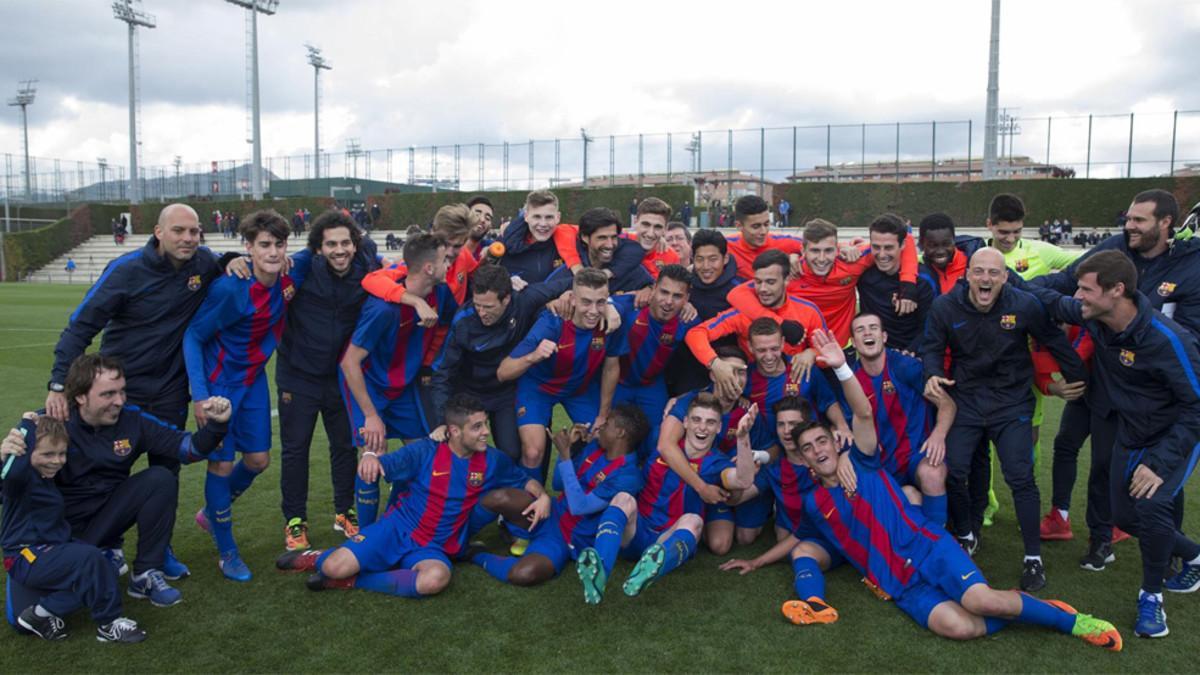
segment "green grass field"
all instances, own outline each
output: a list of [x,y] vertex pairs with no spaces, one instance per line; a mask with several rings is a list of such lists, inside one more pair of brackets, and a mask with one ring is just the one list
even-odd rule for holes
[[[277,467],[272,467],[235,506],[237,538],[255,578],[246,585],[222,579],[211,540],[191,520],[201,503],[204,468],[184,467],[174,545],[179,557],[191,566],[192,577],[177,583],[185,602],[164,610],[127,598],[126,612],[150,632],[149,641],[133,647],[96,643],[90,619],[82,612],[69,619],[70,640],[49,644],[0,627],[0,671],[193,672],[336,671],[611,672],[854,671],[1053,672],[1192,672],[1200,645],[1200,597],[1171,595],[1166,602],[1173,634],[1163,641],[1142,641],[1131,635],[1141,564],[1135,541],[1116,546],[1117,562],[1102,574],[1083,571],[1076,566],[1087,539],[1083,525],[1085,450],[1074,505],[1076,541],[1047,544],[1044,553],[1050,582],[1042,597],[1062,599],[1114,622],[1126,637],[1125,652],[1113,655],[1047,630],[1015,626],[987,638],[963,644],[937,638],[868,593],[850,567],[829,574],[828,596],[843,618],[831,626],[795,627],[778,610],[791,593],[791,570],[785,563],[742,577],[716,569],[722,559],[704,553],[633,600],[618,590],[631,565],[620,562],[603,605],[586,607],[573,569],[540,588],[522,589],[501,585],[472,565],[457,566],[453,583],[443,595],[417,602],[356,591],[307,592],[302,577],[275,572],[272,562],[283,546]],[[0,290],[0,409],[10,419],[43,404],[54,343],[83,287],[4,284]],[[998,489],[1003,507],[995,526],[985,531],[979,563],[995,587],[1016,587],[1020,570],[1019,539],[1006,489]],[[336,545],[342,536],[331,529],[332,507],[324,439],[319,431],[314,444],[309,514],[314,546]],[[1049,505],[1050,442],[1045,443],[1039,470],[1043,505]],[[1062,405],[1051,401],[1042,437],[1053,437]],[[769,533],[755,546],[733,550],[736,557],[752,557],[768,547]],[[499,538],[492,527],[483,538],[496,545]],[[1196,508],[1190,509],[1189,526],[1196,532]],[[132,557],[135,537],[129,536],[126,549]]]

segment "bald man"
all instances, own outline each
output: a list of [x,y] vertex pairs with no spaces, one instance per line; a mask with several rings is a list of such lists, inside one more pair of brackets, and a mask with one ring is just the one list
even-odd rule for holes
[[[68,366],[89,347],[94,337],[103,330],[100,353],[120,360],[125,373],[127,402],[156,418],[183,430],[186,423],[190,397],[181,346],[184,332],[204,298],[210,283],[222,273],[223,261],[208,249],[200,246],[200,224],[196,211],[184,203],[167,205],[160,213],[152,236],[143,248],[124,254],[109,263],[73,313],[56,346],[46,405],[47,413],[65,421],[68,416],[68,402],[63,393]],[[169,551],[163,573],[169,580],[188,575],[187,567],[177,561]],[[174,459],[154,456],[150,461],[178,473],[179,463]],[[106,551],[120,574],[124,571],[123,557],[118,547]]]
[[1084,366],[1061,330],[1050,322],[1041,304],[1031,295],[1009,285],[1003,253],[987,246],[971,256],[965,278],[933,302],[926,325],[923,356],[927,397],[949,393],[959,410],[946,440],[950,521],[948,528],[970,554],[976,552],[983,515],[970,513],[967,481],[972,451],[985,439],[994,443],[1005,480],[1010,487],[1025,549],[1021,589],[1033,592],[1045,586],[1045,570],[1040,554],[1039,520],[1040,498],[1035,480],[1032,451],[1033,367],[1028,344],[1031,337],[1046,347],[1061,365],[1063,376],[1069,383],[1086,380]]

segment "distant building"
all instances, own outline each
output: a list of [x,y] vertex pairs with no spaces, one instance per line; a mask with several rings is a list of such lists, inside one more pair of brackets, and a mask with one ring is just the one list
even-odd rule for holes
[[[771,203],[774,183],[762,180],[756,175],[735,169],[731,171],[715,170],[696,172],[637,174],[626,174],[589,177],[585,186],[590,188],[609,187],[639,187],[652,188],[661,186],[682,185],[692,186],[696,192],[692,204],[703,207],[715,200],[720,200],[722,204],[728,204],[739,197],[750,194],[759,195]],[[585,187],[583,183],[576,181],[559,183],[556,187],[567,188]]]
[[1200,176],[1200,163],[1189,163],[1180,168],[1176,169],[1171,175],[1175,177],[1195,177]]
[[[788,177],[789,182],[809,183],[814,182],[862,182],[955,181],[982,180],[983,163],[981,158],[949,158],[935,162],[928,160],[916,160],[888,161],[864,164],[853,162],[829,166],[818,166]],[[998,160],[997,177],[1004,179],[1034,179],[1074,177],[1075,173],[1073,169],[1037,162],[1026,156],[1016,156]]]

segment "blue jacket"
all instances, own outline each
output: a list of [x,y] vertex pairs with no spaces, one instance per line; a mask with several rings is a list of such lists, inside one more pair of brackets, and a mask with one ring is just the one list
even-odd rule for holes
[[[889,275],[872,266],[865,270],[858,280],[857,285],[861,312],[875,314],[880,317],[882,327],[887,333],[887,347],[918,353],[923,335],[926,318],[934,300],[941,292],[923,264],[917,279],[915,292],[902,294],[902,284],[898,274]],[[904,297],[916,301],[918,309],[906,315],[898,315],[893,304],[893,297]]]
[[1200,239],[1172,240],[1166,252],[1154,258],[1145,258],[1128,248],[1127,234],[1122,233],[1110,237],[1094,247],[1064,270],[1035,279],[1031,283],[1047,286],[1064,295],[1073,295],[1077,286],[1075,274],[1080,263],[1098,251],[1119,250],[1133,261],[1138,272],[1138,290],[1145,295],[1153,308],[1162,312],[1195,335],[1200,336],[1200,255]]
[[[948,389],[958,407],[958,419],[971,422],[992,422],[1032,415],[1034,402],[1032,390],[1034,372],[1028,339],[1032,337],[1047,348],[1060,365],[1065,379],[1072,382],[1087,381],[1087,371],[1063,332],[1050,321],[1042,305],[1035,296],[1004,283],[1000,289],[998,298],[985,314],[979,311],[969,302],[967,281],[961,280],[952,290],[934,300],[927,321],[922,345],[925,376],[948,377],[956,382]],[[946,374],[945,357],[948,346],[951,354],[951,371]]]
[[[1138,309],[1136,317],[1124,331],[1116,333],[1099,321],[1083,319],[1080,302],[1072,297],[1049,297],[1042,291],[1038,297],[1053,301],[1046,305],[1055,319],[1085,327],[1095,343],[1090,387],[1104,391],[1118,417],[1117,442],[1121,448],[1137,453],[1138,460],[1164,479],[1184,463],[1195,462],[1200,448],[1200,389],[1197,374],[1200,369],[1200,356],[1195,335],[1154,308],[1151,299],[1139,292],[1136,299]],[[1099,410],[1104,415],[1111,410]]]
[[26,430],[26,440],[28,451],[23,455],[14,458],[3,481],[4,504],[2,517],[0,521],[0,546],[5,556],[17,555],[23,547],[38,545],[67,543],[71,538],[71,529],[65,517],[65,502],[53,478],[44,478],[31,466],[30,457],[36,441],[33,421],[23,420],[20,425]]
[[184,332],[205,297],[211,282],[222,273],[221,261],[209,249],[201,247],[192,258],[177,269],[157,251],[158,241],[153,235],[145,246],[112,260],[73,313],[56,346],[51,382],[62,384],[72,361],[85,352],[95,336],[103,330],[100,353],[120,359],[123,365],[130,400],[141,403],[157,400],[188,401],[188,380],[185,370],[181,345]]
[[281,391],[306,391],[316,396],[329,381],[336,381],[339,359],[356,326],[367,295],[361,284],[365,274],[380,267],[375,243],[368,238],[363,238],[349,270],[341,278],[331,270],[325,257],[305,249],[293,255],[293,274],[302,266],[308,267],[304,282],[288,306],[286,328],[279,346],[276,362],[276,383]]
[[699,321],[705,321],[728,309],[730,305],[726,298],[729,292],[743,281],[737,275],[737,265],[735,260],[730,256],[724,269],[715,281],[710,284],[703,283],[694,273],[689,295],[689,302],[697,309]]

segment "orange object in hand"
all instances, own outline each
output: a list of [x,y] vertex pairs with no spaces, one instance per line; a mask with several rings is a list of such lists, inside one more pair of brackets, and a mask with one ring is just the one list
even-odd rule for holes
[[487,250],[489,256],[493,258],[502,258],[506,250],[505,245],[501,242],[497,241],[490,244]]

